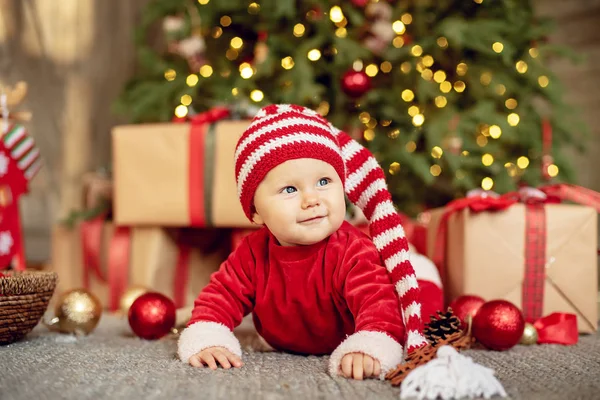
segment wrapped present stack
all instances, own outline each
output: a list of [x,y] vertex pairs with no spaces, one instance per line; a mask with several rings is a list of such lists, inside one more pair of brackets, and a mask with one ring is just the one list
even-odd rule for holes
[[22,102],[27,92],[27,86],[24,82],[20,82],[13,88],[0,88],[0,214],[0,270],[11,267],[17,270],[24,270],[26,266],[22,227],[19,212],[19,198],[29,191],[29,184],[41,167],[40,153],[33,139],[21,123],[31,118],[29,112],[12,112],[12,110]]
[[463,295],[475,295],[487,300],[506,299],[521,309],[526,322],[534,324],[551,315],[576,316],[578,331],[584,333],[596,332],[598,323],[597,244],[598,237],[597,214],[600,210],[600,194],[578,186],[563,184],[556,184],[533,188],[523,187],[517,192],[500,195],[487,191],[476,191],[441,208],[429,211],[430,219],[427,230],[427,254],[436,262],[443,280],[447,303]]
[[52,238],[52,267],[59,275],[58,294],[80,286],[91,291],[109,311],[123,311],[123,298],[136,289],[159,292],[170,298],[178,308],[188,308],[231,250],[231,228],[247,228],[252,226],[245,217],[237,198],[231,160],[237,139],[248,123],[230,120],[228,109],[223,108],[199,115],[192,119],[169,123],[117,126],[112,130],[113,153],[112,173],[90,173],[82,178],[84,210],[75,212],[65,221],[55,225]]

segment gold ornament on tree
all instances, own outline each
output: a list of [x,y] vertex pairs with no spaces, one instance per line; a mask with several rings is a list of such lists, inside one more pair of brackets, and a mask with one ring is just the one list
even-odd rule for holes
[[100,319],[102,311],[102,306],[97,297],[90,292],[84,289],[73,289],[62,294],[58,300],[55,307],[55,316],[50,322],[45,324],[50,330],[65,333],[80,335],[86,335],[92,332],[97,325]]
[[131,306],[136,299],[143,294],[148,292],[149,289],[139,285],[135,285],[130,287],[125,291],[120,300],[120,311],[123,315],[127,315]]
[[532,345],[537,344],[538,338],[538,334],[536,329],[533,324],[529,323],[526,323],[525,326],[522,336],[520,340],[520,344],[525,345]]

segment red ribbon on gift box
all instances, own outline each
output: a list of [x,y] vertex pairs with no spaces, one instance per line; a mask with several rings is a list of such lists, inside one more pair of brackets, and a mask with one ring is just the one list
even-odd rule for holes
[[107,275],[104,274],[101,267],[101,258],[103,231],[106,220],[106,215],[101,215],[93,219],[84,221],[80,224],[80,232],[83,261],[83,287],[89,290],[90,286],[90,279],[92,275],[101,282],[109,285],[109,301],[108,308],[112,311],[119,310],[120,300],[127,286],[128,278],[128,269],[130,257],[130,243],[131,239],[130,228],[126,227],[116,227],[108,247],[108,261]]
[[522,300],[523,313],[526,321],[531,322],[538,320],[542,315],[546,258],[546,229],[545,204],[569,201],[582,205],[590,206],[600,212],[600,193],[579,186],[567,184],[556,184],[541,187],[537,189],[528,187],[501,196],[492,192],[479,191],[469,196],[451,202],[447,205],[439,223],[433,258],[434,263],[438,266],[442,280],[446,281],[446,268],[445,263],[447,222],[451,215],[467,208],[474,212],[491,211],[500,211],[508,208],[517,203],[522,203],[526,205],[526,234],[525,253],[526,265],[523,285]]
[[174,301],[176,308],[182,308],[185,304],[186,296],[186,286],[189,280],[189,269],[191,252],[192,248],[184,244],[180,244],[178,250],[178,255],[175,269],[174,286]]
[[107,280],[100,266],[102,235],[104,224],[106,221],[104,216],[99,216],[93,219],[81,222],[80,229],[80,234],[83,262],[83,280],[84,288],[89,289],[90,285],[90,278],[93,274],[101,283],[106,283]]
[[205,172],[210,171],[211,165],[207,165],[205,156],[206,152],[206,140],[208,132],[207,127],[211,124],[229,117],[231,111],[226,107],[216,107],[208,111],[198,114],[190,119],[191,124],[189,140],[189,167],[188,172],[189,204],[190,226],[208,226],[207,215],[205,204],[205,187],[206,185]]
[[[131,233],[129,227],[117,227],[111,240],[108,252],[108,273],[106,277],[102,270],[100,264],[100,254],[102,243],[102,233],[105,216],[100,216],[92,220],[84,221],[81,225],[81,243],[83,251],[84,271],[84,284],[87,289],[92,275],[100,281],[109,285],[109,309],[114,311],[119,309],[120,300],[128,284],[128,272],[131,242]],[[207,164],[205,157],[206,151],[207,126],[230,116],[230,110],[226,107],[215,107],[210,110],[188,118],[176,118],[173,122],[190,122],[188,181],[189,195],[189,213],[191,226],[203,226],[210,225],[207,216],[205,196],[205,188],[206,184],[205,173],[211,166]],[[174,287],[174,300],[176,307],[182,307],[185,303],[185,286],[188,281],[189,258],[191,250],[188,246],[180,245],[176,267]]]
[[[89,290],[90,284],[90,279],[92,275],[102,283],[109,284],[109,310],[114,311],[120,309],[120,300],[128,286],[129,276],[129,268],[131,245],[131,228],[124,226],[115,227],[108,249],[108,260],[107,275],[101,269],[101,258],[103,231],[106,221],[105,216],[100,216],[93,219],[81,222],[80,229],[84,271],[83,270],[84,287]],[[183,244],[178,244],[178,254],[174,274],[174,304],[178,308],[185,306],[185,288],[188,283],[189,269],[190,247]]]
[[119,310],[121,297],[127,288],[129,271],[129,267],[131,243],[131,231],[129,227],[123,226],[116,227],[110,242],[108,258],[108,280],[110,296],[109,297],[109,310],[114,311]]

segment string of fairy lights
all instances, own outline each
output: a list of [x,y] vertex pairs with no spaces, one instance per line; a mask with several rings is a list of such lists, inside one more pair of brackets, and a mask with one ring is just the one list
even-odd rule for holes
[[[436,107],[441,109],[447,106],[449,92],[463,93],[468,87],[464,79],[470,68],[464,60],[457,64],[455,68],[457,78],[453,83],[449,79],[445,70],[433,70],[436,61],[432,55],[424,54],[424,50],[418,43],[410,47],[410,54],[418,59],[414,67],[422,79],[438,84],[440,93],[435,97],[433,102]],[[413,125],[418,128],[423,126],[426,121],[424,110],[414,103],[416,96],[412,89],[403,89],[399,98],[410,105],[407,110]],[[405,13],[397,20],[391,22],[395,36],[392,40],[392,44],[396,49],[408,45],[405,35],[407,27],[413,20],[411,13]],[[362,59],[353,61],[352,68],[356,71],[362,71],[371,78],[380,73],[388,74],[395,68],[390,61],[365,65]],[[500,139],[503,130],[497,125],[480,124],[477,130],[476,142],[479,147],[485,148],[489,141]],[[375,128],[378,124],[384,127],[391,125],[392,121],[378,121],[364,110],[358,117],[364,127],[363,136],[366,141],[375,140]],[[346,28],[348,21],[340,6],[331,6],[328,14],[329,18],[336,27],[335,35],[341,38],[348,36]],[[529,167],[530,159],[523,154],[513,162],[507,162],[504,166],[509,176],[516,177]],[[198,74],[193,73],[186,76],[186,84],[191,88],[199,84],[201,79],[210,78],[215,72],[210,64],[204,64],[199,69]],[[485,87],[492,87],[497,96],[504,96],[507,89],[502,83],[494,83],[493,73],[489,71],[482,71],[478,81]],[[510,97],[503,102],[508,113],[506,117],[509,126],[516,127],[521,119],[517,112],[518,102],[515,98]],[[436,177],[442,174],[442,167],[436,162],[443,157],[444,151],[441,146],[435,145],[430,154],[434,162],[429,171],[431,175]],[[241,37],[235,36],[230,41],[225,57],[231,61],[238,58],[240,50],[245,44]],[[188,108],[192,103],[192,97],[187,94],[181,97],[179,105],[174,110],[175,116],[182,118],[188,115]],[[231,16],[224,15],[220,19],[220,25],[211,29],[212,38],[219,38],[232,22]],[[246,61],[238,66],[239,77],[250,80],[256,73],[255,67]],[[487,152],[480,156],[483,167],[491,167],[496,161],[493,155]],[[307,52],[306,57],[314,63],[322,57],[322,51],[316,47]],[[296,64],[292,56],[287,56],[281,59],[281,67],[286,70],[292,70]],[[520,74],[526,74],[529,68],[527,60],[522,59],[515,62],[515,69]],[[250,100],[258,103],[264,99],[264,93],[259,89],[253,89],[248,95]],[[292,28],[294,37],[303,37],[306,31],[305,25],[299,21]],[[485,190],[491,190],[494,186],[494,180],[488,176],[481,179],[481,187]],[[412,61],[404,61],[398,67],[402,73],[409,74],[413,68]],[[401,167],[400,163],[396,161],[389,164],[388,172],[392,175],[399,174]],[[546,88],[550,83],[549,76],[542,75],[537,78],[537,82],[541,88]],[[554,163],[547,166],[547,176],[554,177],[558,175],[559,169]],[[176,79],[177,71],[168,68],[163,75],[168,82]],[[448,39],[444,36],[437,38],[436,43],[442,50],[449,47]],[[248,14],[259,14],[260,4],[253,2],[248,5]],[[495,42],[490,46],[495,53],[500,54],[504,51],[504,43]],[[324,100],[317,108],[322,115],[327,115],[330,105]],[[416,151],[417,145],[413,140],[405,144],[405,150],[410,153]],[[527,53],[532,60],[538,57],[540,51],[532,46]],[[392,129],[386,135],[394,140],[400,136],[400,129]],[[307,22],[318,18],[316,11],[309,11],[306,15]],[[232,96],[240,96],[240,90],[236,87],[232,87]],[[464,171],[459,170],[455,172],[457,180],[464,177]],[[231,70],[218,71],[224,77],[230,76]],[[207,5],[212,0],[197,0],[200,5]],[[463,150],[459,152],[463,156],[469,156],[469,151]],[[479,5],[485,0],[472,0]],[[462,145],[459,140],[454,146],[458,148]],[[337,54],[335,47],[331,54]],[[380,0],[369,0],[374,3]]]

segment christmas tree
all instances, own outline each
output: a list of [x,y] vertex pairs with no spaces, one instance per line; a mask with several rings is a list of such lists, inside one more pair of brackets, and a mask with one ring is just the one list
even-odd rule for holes
[[168,121],[201,112],[220,104],[247,111],[271,103],[293,103],[312,107],[371,149],[388,175],[388,184],[399,209],[413,216],[427,207],[440,206],[476,187],[503,193],[525,184],[535,186],[546,180],[571,181],[575,178],[568,161],[569,147],[582,152],[584,129],[574,110],[565,104],[562,87],[547,66],[550,59],[570,54],[545,40],[552,29],[552,22],[536,17],[529,0],[411,0],[401,1],[371,0],[329,1],[263,0],[254,2],[242,0],[155,0],[147,6],[137,35],[140,72],[127,86],[117,105],[135,122]]

